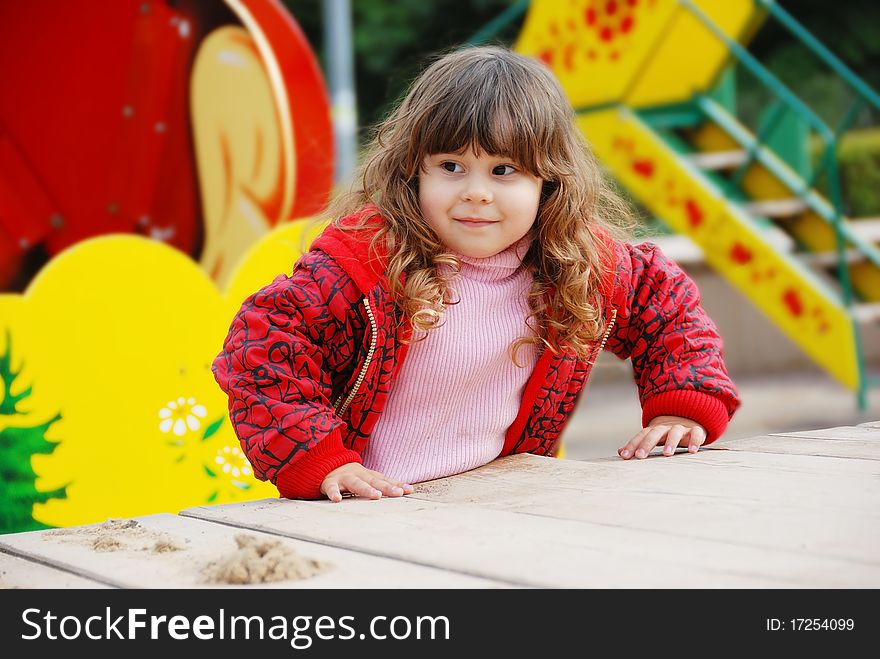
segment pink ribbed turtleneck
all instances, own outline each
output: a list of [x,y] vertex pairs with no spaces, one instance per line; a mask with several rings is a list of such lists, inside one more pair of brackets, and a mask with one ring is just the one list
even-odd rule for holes
[[523,367],[517,367],[510,358],[510,346],[518,338],[534,335],[525,323],[528,313],[527,296],[532,280],[530,272],[519,266],[531,242],[528,236],[497,255],[480,259],[458,255],[462,271],[453,281],[453,298],[460,302],[447,306],[442,327],[429,332],[426,338],[411,345],[386,404],[363,454],[363,465],[401,481],[414,483],[459,473],[478,467],[496,458],[502,450],[506,431],[517,415],[525,385],[537,362],[538,349],[531,343],[520,348],[516,357]]

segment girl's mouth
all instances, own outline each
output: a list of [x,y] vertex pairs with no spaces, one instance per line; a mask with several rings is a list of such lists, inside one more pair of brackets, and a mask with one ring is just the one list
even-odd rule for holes
[[460,219],[456,219],[456,221],[466,226],[474,227],[478,227],[490,225],[495,223],[495,221],[481,219],[479,218],[462,218]]

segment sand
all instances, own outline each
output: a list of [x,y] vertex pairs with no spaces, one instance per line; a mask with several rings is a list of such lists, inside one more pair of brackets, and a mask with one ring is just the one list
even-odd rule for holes
[[[248,534],[235,534],[234,539],[238,549],[225,550],[215,546],[207,557],[204,550],[175,561],[198,582],[206,584],[229,585],[243,585],[308,579],[334,568],[328,563],[301,556],[279,539],[263,538]],[[95,552],[118,552],[122,554],[157,557],[149,560],[158,560],[160,556],[191,550],[187,545],[167,533],[146,528],[136,520],[111,519],[100,524],[78,527],[53,529],[42,534],[43,540],[79,544]]]
[[60,528],[45,532],[44,538],[75,542],[89,546],[97,552],[140,551],[155,553],[163,553],[181,551],[185,549],[185,545],[168,534],[149,530],[143,527],[135,520],[110,519],[98,525],[70,528]]
[[263,540],[252,535],[236,534],[235,539],[239,549],[228,557],[209,563],[202,572],[209,583],[236,584],[251,584],[290,580],[300,580],[309,578],[333,568],[331,564],[300,556],[293,550],[285,546],[278,540]]

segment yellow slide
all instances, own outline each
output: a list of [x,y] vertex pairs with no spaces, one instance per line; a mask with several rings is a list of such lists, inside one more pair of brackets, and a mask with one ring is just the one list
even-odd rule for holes
[[[872,237],[864,237],[861,223],[849,221],[781,159],[708,94],[735,57],[750,57],[739,45],[747,42],[766,19],[766,10],[753,0],[583,0],[564,3],[553,0],[533,0],[515,49],[545,61],[559,78],[578,114],[578,123],[602,163],[637,200],[671,229],[685,235],[702,248],[706,261],[747,297],[818,364],[848,388],[862,392],[865,386],[857,322],[874,308],[862,303],[880,301],[880,255]],[[686,147],[671,142],[649,119],[651,109],[684,108],[699,117],[677,134]],[[719,177],[738,170],[738,194],[730,194],[731,186],[719,185]]]

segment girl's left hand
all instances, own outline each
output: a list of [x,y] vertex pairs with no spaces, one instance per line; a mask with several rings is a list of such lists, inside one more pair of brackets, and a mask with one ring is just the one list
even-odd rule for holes
[[701,445],[705,442],[707,434],[704,428],[696,422],[690,419],[674,416],[658,416],[651,420],[648,426],[632,437],[626,445],[617,451],[622,459],[629,459],[634,456],[639,459],[646,458],[653,448],[665,440],[665,444],[663,452],[664,456],[672,456],[678,446],[687,447],[690,453],[696,453]]

